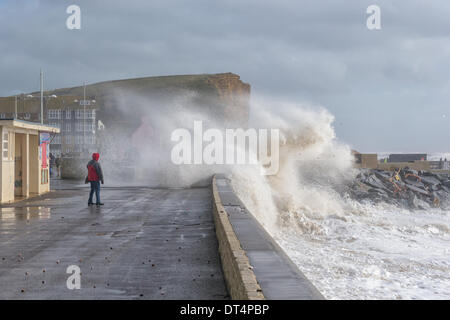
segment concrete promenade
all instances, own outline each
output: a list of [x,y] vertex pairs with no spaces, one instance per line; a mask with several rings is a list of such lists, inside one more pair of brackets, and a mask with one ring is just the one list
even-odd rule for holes
[[[175,189],[154,189],[138,187],[102,188],[102,201],[106,204],[101,207],[87,207],[87,197],[88,189],[84,186],[59,181],[55,186],[60,189],[45,195],[0,207],[0,299],[229,299],[220,264],[217,241],[211,211],[211,188]],[[65,284],[69,275],[65,271],[70,264],[81,267],[81,290],[69,290]]]

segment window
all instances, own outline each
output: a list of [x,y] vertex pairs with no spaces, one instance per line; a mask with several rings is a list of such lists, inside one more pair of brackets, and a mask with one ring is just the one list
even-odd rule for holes
[[71,144],[72,142],[72,136],[68,135],[66,136],[65,137],[65,143],[67,144]]
[[89,121],[91,122],[86,122],[85,131],[88,132],[94,132],[95,130],[95,122],[93,121]]
[[9,153],[9,135],[8,131],[4,130],[3,129],[2,146],[2,150],[3,158],[4,160],[8,160],[10,156]]
[[66,132],[70,132],[71,130],[71,123],[66,123],[65,126],[65,130]]
[[31,114],[29,113],[25,113],[24,115],[24,119],[28,120],[29,119],[31,118]]
[[71,110],[66,110],[65,113],[66,119],[71,119]]
[[5,119],[6,118],[6,114],[5,113],[1,113],[0,116],[1,119]]
[[61,151],[61,149],[59,145],[51,145],[51,151],[53,155],[58,156],[60,155]]
[[83,144],[83,136],[75,136],[75,144],[79,145],[82,144]]
[[61,117],[61,110],[59,109],[49,109],[48,112],[48,119],[60,119]]
[[51,142],[51,144],[61,144],[61,137],[60,135],[56,135]]
[[62,125],[58,122],[50,122],[49,124],[50,126],[60,128],[61,126]]
[[95,144],[95,136],[93,135],[89,135],[85,136],[85,144]]
[[95,110],[86,110],[86,119],[95,119],[95,112],[96,114]]
[[84,131],[83,130],[83,122],[79,121],[81,122],[76,122],[75,125],[75,131],[80,132]]
[[[76,109],[75,112],[75,118],[77,119],[95,119],[96,111],[94,110],[86,110],[84,114],[84,109]],[[82,116],[85,114],[85,118]]]
[[[85,121],[83,124],[83,121],[80,121],[75,123],[75,131],[78,132],[91,132],[95,131],[95,122],[91,121]],[[84,126],[84,131],[83,129]]]
[[78,119],[83,119],[83,109],[76,109],[75,112],[75,118]]

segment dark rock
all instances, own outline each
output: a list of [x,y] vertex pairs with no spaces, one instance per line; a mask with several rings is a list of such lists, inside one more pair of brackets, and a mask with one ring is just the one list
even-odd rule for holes
[[368,201],[376,203],[380,202],[384,202],[398,206],[414,209],[427,210],[434,207],[446,208],[450,207],[450,181],[447,174],[436,174],[429,172],[425,172],[417,171],[406,168],[397,172],[366,169],[361,169],[356,178],[350,185],[346,187],[345,193],[349,195],[350,197],[359,201]]

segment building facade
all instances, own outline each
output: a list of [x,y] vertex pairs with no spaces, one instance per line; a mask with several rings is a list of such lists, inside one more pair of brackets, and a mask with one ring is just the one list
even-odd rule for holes
[[52,153],[57,156],[77,154],[94,151],[96,144],[96,125],[97,121],[96,116],[97,105],[95,99],[88,99],[84,100],[80,97],[74,96],[65,96],[58,100],[49,101],[46,112],[47,124],[57,127],[61,130],[61,134],[56,136],[51,142]]
[[[86,98],[86,100],[79,96],[69,95],[67,96],[45,96],[43,105],[44,109],[44,123],[60,129],[60,134],[55,135],[50,142],[52,153],[57,156],[66,155],[70,156],[93,151],[96,147],[97,101],[92,97]],[[23,95],[16,97],[0,98],[0,119],[17,119],[35,122],[40,122],[41,115],[39,94],[35,96],[29,95]]]
[[410,163],[417,161],[427,161],[427,154],[390,154],[388,158],[387,162],[412,162]]

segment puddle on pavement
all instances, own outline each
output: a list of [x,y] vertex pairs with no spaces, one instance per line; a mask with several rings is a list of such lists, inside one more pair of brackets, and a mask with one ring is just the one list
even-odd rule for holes
[[0,221],[18,221],[22,220],[43,219],[49,219],[51,216],[51,209],[48,207],[35,206],[31,207],[16,207],[0,208]]

